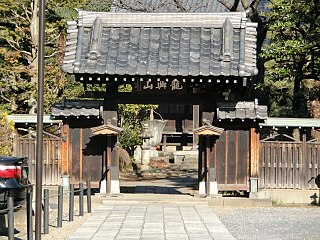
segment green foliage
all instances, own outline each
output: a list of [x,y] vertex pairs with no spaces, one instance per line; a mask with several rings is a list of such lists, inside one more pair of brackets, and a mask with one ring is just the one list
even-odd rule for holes
[[109,11],[111,6],[112,0],[107,0],[103,1],[99,0],[91,0],[89,1],[88,1],[84,8],[84,10],[93,11],[101,12],[105,11]]
[[320,3],[317,1],[299,0],[295,1],[277,0],[272,0],[269,6],[271,10],[265,13],[268,20],[269,36],[271,44],[265,48],[263,55],[266,61],[265,81],[263,88],[270,97],[271,116],[285,116],[308,117],[308,103],[311,99],[310,91],[302,86],[303,79],[312,79],[315,81],[319,81],[320,67],[319,63],[320,61],[320,20],[319,16],[320,10]]
[[131,156],[132,156],[134,151],[134,147],[137,145],[141,145],[142,143],[142,141],[140,137],[140,133],[141,129],[138,125],[134,125],[127,122],[121,127],[123,128],[123,132],[122,132],[120,137],[120,141],[122,148],[126,149]]
[[[16,1],[9,0],[1,2],[0,7],[0,98],[0,108],[13,113],[26,113],[31,112],[36,108],[37,88],[37,67],[38,61],[37,57],[38,35],[38,21],[36,13],[32,8],[35,2],[27,0],[22,0]],[[70,92],[77,96],[83,92],[83,88],[70,86],[70,80],[61,72],[60,67],[63,57],[63,52],[65,43],[66,27],[66,21],[75,19],[77,15],[75,7],[81,8],[88,2],[85,0],[75,1],[59,1],[47,0],[46,5],[45,66],[45,73],[44,108],[46,112],[50,112],[53,103],[60,100],[63,95]],[[75,88],[78,92],[77,94]]]
[[7,113],[3,112],[0,112],[0,155],[2,155],[11,156],[12,154],[13,141],[12,137],[14,128],[13,122],[11,120],[9,123],[7,116],[8,116]]
[[[151,109],[156,109],[157,105],[132,104],[131,104],[119,104],[118,107],[119,121],[119,125],[123,128],[123,132],[121,134],[120,138],[120,142],[123,148],[126,149],[131,156],[133,155],[134,147],[137,145],[141,145],[142,141],[140,137],[141,129],[141,122],[149,118]],[[119,92],[132,92],[132,86],[128,84],[119,86]]]

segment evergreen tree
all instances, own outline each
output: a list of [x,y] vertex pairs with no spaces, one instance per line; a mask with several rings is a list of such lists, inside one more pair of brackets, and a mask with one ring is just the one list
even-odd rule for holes
[[298,0],[293,1],[281,0],[272,0],[269,6],[271,10],[265,13],[267,18],[269,31],[270,45],[266,47],[265,51],[263,55],[268,62],[265,80],[265,86],[271,97],[270,99],[272,115],[277,116],[283,116],[306,117],[309,115],[308,108],[308,103],[313,100],[319,98],[319,90],[313,86],[318,85],[320,71],[320,67],[319,63],[320,59],[320,20],[319,16],[320,12],[320,5],[319,1]]

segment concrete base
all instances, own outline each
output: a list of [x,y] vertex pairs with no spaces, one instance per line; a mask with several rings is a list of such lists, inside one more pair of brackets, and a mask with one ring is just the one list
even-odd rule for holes
[[317,200],[315,201],[319,201],[319,190],[304,190],[284,189],[262,189],[264,190],[259,190],[259,194],[263,195],[267,198],[271,198],[272,200],[275,204],[282,204],[280,203],[289,204],[309,204],[314,203],[315,199]]
[[102,180],[100,183],[100,193],[102,194],[106,194],[107,192],[107,180]]
[[197,198],[206,198],[207,195],[205,194],[194,194],[194,197]]
[[223,207],[227,206],[232,207],[270,207],[272,206],[272,202],[271,199],[250,199],[246,198],[230,197],[223,197],[221,198],[212,198],[208,199],[208,205],[211,207]]
[[119,180],[111,180],[111,185],[110,194],[120,194],[120,187]]
[[210,197],[213,198],[222,198],[223,197],[222,194],[210,194]]
[[258,191],[258,178],[255,178],[251,177],[249,183],[250,181],[250,192],[253,193],[257,193]]
[[209,194],[212,195],[217,195],[218,193],[218,188],[217,183],[215,180],[214,182],[210,182],[209,187],[210,185]]
[[206,182],[200,182],[199,185],[199,195],[206,195]]
[[63,190],[65,191],[69,191],[70,189],[70,176],[68,175],[62,175],[61,178],[61,185],[63,186]]
[[125,196],[121,193],[116,194],[104,193],[95,193],[95,196],[100,197],[122,197]]
[[250,192],[249,194],[249,198],[252,199],[265,199],[270,198],[269,196],[268,198],[264,192]]

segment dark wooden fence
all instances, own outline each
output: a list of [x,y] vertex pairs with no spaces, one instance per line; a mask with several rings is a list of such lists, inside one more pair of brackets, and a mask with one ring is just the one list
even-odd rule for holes
[[[57,138],[44,138],[43,155],[43,177],[42,181],[44,185],[56,185],[60,184],[60,180],[61,172],[60,173],[61,165],[61,139]],[[28,157],[29,161],[29,179],[31,183],[35,183],[36,177],[36,138],[16,138],[14,141],[13,155],[20,157]]]
[[259,189],[317,189],[315,182],[312,178],[317,177],[320,173],[320,142],[302,140],[304,141],[286,141],[264,140],[260,140],[260,152],[259,175]]
[[216,142],[215,147],[213,154],[214,161],[216,166],[218,187],[221,190],[243,190],[247,191],[249,188],[248,182],[249,180],[249,130],[226,130],[219,138]]

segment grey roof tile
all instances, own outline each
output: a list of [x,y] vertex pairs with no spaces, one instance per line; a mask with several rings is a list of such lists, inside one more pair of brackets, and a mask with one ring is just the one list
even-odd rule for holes
[[267,111],[267,106],[255,104],[254,102],[236,102],[238,103],[230,102],[219,102],[217,105],[218,109],[217,110],[217,118],[220,119],[266,119],[268,118]]
[[[192,15],[188,14],[171,15],[167,14],[134,14],[96,13],[80,11],[78,23],[78,36],[76,37],[73,32],[68,35],[69,42],[66,48],[66,52],[62,68],[65,72],[72,73],[106,74],[113,75],[135,75],[210,76],[228,75],[237,76],[251,76],[257,74],[256,63],[256,25],[245,21],[246,17],[244,13],[201,14]],[[223,27],[226,20],[233,31],[231,35],[231,60],[225,60],[224,45],[225,47]],[[242,30],[245,38],[239,38]],[[99,36],[100,40],[95,40],[94,36]],[[240,65],[244,66],[240,75]],[[73,21],[70,28],[74,29]],[[208,23],[213,21],[212,26]],[[98,26],[93,29],[93,25]]]
[[56,103],[53,108],[52,111],[51,116],[55,118],[72,116],[77,117],[91,117],[89,116],[101,117],[102,107],[102,101],[98,101],[96,100],[92,101],[84,100],[67,100],[63,99],[61,103]]

